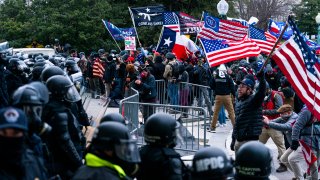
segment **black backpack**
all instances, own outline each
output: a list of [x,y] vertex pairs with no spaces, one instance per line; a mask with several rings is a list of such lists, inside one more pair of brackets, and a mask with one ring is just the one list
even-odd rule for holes
[[170,64],[169,65],[171,66],[172,70],[172,75],[173,79],[178,79],[179,75],[180,75],[179,70],[179,64],[177,61],[174,65]]

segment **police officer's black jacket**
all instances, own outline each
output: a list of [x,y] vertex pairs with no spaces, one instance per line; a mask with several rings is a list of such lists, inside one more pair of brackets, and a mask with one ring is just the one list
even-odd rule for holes
[[184,173],[185,175],[185,170],[179,155],[174,149],[168,148],[155,147],[148,145],[146,145],[141,148],[140,152],[141,162],[138,175],[137,174],[137,179],[146,180],[165,180],[163,179],[170,180],[174,179],[176,180],[183,179]]
[[20,169],[8,167],[5,163],[3,168],[1,164],[0,167],[0,179],[3,180],[31,180],[38,179],[42,180],[47,179],[46,169],[44,167],[43,160],[36,156],[34,154],[30,149],[26,149],[23,153],[22,159],[20,165]]
[[6,70],[5,73],[5,79],[7,83],[7,91],[9,95],[9,97],[12,97],[12,95],[16,89],[17,89],[23,85],[29,83],[29,81],[26,76],[21,75],[17,75],[8,70]]
[[235,124],[232,137],[238,141],[254,140],[258,140],[260,135],[262,131],[263,124],[262,119],[263,119],[262,110],[262,103],[264,99],[265,95],[266,87],[266,83],[263,75],[259,80],[260,81],[259,85],[258,90],[255,94],[239,99],[235,106]]
[[82,133],[79,129],[79,125],[73,114],[72,114],[70,109],[69,109],[61,102],[51,99],[47,105],[45,106],[43,114],[44,116],[42,119],[49,124],[52,128],[51,134],[46,141],[48,145],[50,153],[49,163],[49,167],[52,166],[54,167],[47,170],[51,171],[55,167],[58,169],[62,168],[66,168],[65,171],[69,170],[74,171],[82,164],[81,159],[82,161],[82,147],[81,143]]

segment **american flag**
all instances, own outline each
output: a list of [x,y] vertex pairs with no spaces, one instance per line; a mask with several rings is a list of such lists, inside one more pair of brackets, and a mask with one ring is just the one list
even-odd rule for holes
[[319,61],[314,53],[310,49],[297,27],[292,18],[289,15],[288,22],[294,32],[290,39],[280,46],[275,52],[272,57],[273,58],[296,92],[297,94],[310,110],[317,119],[320,119],[320,84],[318,76],[320,68]]
[[163,20],[164,18],[163,25],[164,26],[176,32],[180,32],[179,20],[178,19],[177,15],[173,12],[164,12],[163,15]]
[[[261,48],[261,52],[267,54],[269,54],[271,51],[273,47],[277,40],[277,38],[269,33],[270,32],[264,32],[264,31],[253,26],[250,26],[249,29],[250,34],[249,34],[251,39],[256,42],[257,45]],[[277,47],[279,47],[278,45]]]
[[238,59],[254,56],[258,56],[261,52],[260,48],[256,45],[256,43],[249,39],[243,39],[242,41],[236,42],[228,42],[224,40],[212,40],[200,38],[200,42],[201,42],[204,48],[206,56],[208,62],[211,67],[217,66],[234,60],[240,60]]
[[317,157],[316,156],[313,152],[311,148],[307,145],[307,143],[302,140],[299,140],[300,146],[301,144],[301,149],[305,160],[308,166],[307,172],[309,173],[310,172],[310,168],[312,165],[313,164],[317,161]]
[[204,15],[204,25],[202,29],[198,35],[198,38],[215,39],[225,40],[234,41],[242,41],[245,37],[247,35],[248,27],[244,26],[238,22],[236,22],[228,20],[223,20],[210,16],[206,13]]

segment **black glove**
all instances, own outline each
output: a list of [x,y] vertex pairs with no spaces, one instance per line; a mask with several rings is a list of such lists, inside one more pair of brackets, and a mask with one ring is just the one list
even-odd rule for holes
[[290,147],[292,150],[297,150],[297,149],[299,146],[299,141],[295,140],[292,140],[292,143]]
[[256,75],[257,78],[260,79],[264,78],[264,71],[262,70],[260,71],[258,71]]
[[233,139],[230,145],[230,149],[233,151],[235,151],[234,146],[235,148],[235,140]]

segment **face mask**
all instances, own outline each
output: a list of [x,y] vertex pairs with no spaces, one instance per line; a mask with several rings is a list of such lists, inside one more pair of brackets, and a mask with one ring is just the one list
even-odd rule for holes
[[1,158],[0,164],[11,166],[17,166],[22,163],[21,162],[22,157],[24,149],[24,137],[19,137],[11,138],[0,136],[0,160]]
[[147,77],[148,73],[144,71],[143,72],[142,71],[140,75],[142,79],[145,79]]

